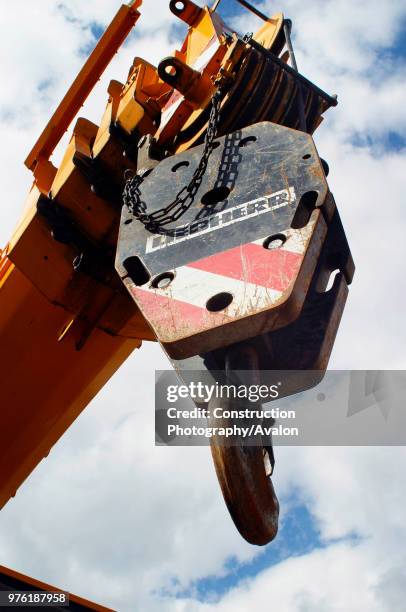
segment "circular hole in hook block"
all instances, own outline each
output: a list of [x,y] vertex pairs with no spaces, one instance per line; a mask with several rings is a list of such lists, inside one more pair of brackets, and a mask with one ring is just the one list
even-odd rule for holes
[[229,195],[231,190],[225,186],[221,186],[213,189],[205,193],[201,199],[201,203],[205,206],[214,206],[220,202],[226,200]]
[[239,144],[237,145],[240,147],[244,147],[248,146],[253,143],[256,142],[257,138],[258,137],[253,136],[249,136],[240,140]]
[[129,218],[125,220],[124,224],[127,225],[131,224],[133,221],[133,219],[131,218]]
[[311,158],[311,154],[306,154],[304,155],[303,155],[302,159],[305,160],[309,159]]
[[176,172],[180,169],[184,167],[188,167],[190,165],[189,161],[185,161],[187,160],[179,162],[173,166],[171,170],[172,172]]
[[168,287],[174,279],[175,275],[173,272],[165,272],[160,274],[154,278],[151,284],[152,287],[158,289],[164,289]]
[[285,243],[287,238],[284,234],[276,234],[266,238],[263,243],[263,247],[268,250],[271,250],[276,249],[282,247],[284,243]]
[[218,312],[227,308],[232,302],[234,298],[232,294],[228,292],[222,292],[213,296],[207,301],[206,305],[206,309],[210,312]]
[[212,150],[217,149],[220,145],[221,143],[218,141],[213,141],[211,145]]

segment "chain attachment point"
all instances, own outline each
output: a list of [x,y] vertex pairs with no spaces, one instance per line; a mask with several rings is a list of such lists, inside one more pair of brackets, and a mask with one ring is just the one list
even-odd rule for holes
[[123,202],[130,214],[143,223],[146,228],[150,231],[157,231],[163,226],[175,221],[189,209],[199,188],[206,171],[209,158],[214,147],[214,141],[217,136],[220,114],[222,94],[221,89],[217,89],[213,96],[209,120],[204,143],[204,147],[201,159],[188,185],[182,188],[178,193],[174,201],[165,207],[152,213],[148,214],[146,210],[146,204],[142,201],[141,194],[141,186],[147,172],[143,168],[134,175],[126,180],[123,195]]

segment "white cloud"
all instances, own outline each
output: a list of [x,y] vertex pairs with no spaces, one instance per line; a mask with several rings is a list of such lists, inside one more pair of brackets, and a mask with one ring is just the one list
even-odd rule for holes
[[380,570],[371,566],[368,561],[368,547],[356,547],[349,544],[337,544],[322,550],[315,551],[303,557],[289,559],[270,569],[266,570],[253,582],[249,581],[232,591],[217,605],[201,605],[190,602],[178,605],[176,611],[204,612],[208,610],[215,610],[219,612],[244,612],[249,609],[257,609],[265,607],[283,612],[340,612],[344,610],[351,612],[365,611],[376,612],[393,609],[388,607],[386,598],[383,608],[374,594]]
[[[120,610],[131,609],[128,602],[135,592],[140,601],[149,601],[147,592],[171,587],[172,578],[176,577],[183,588],[203,573],[220,572],[225,559],[232,554],[243,560],[252,558],[256,551],[239,538],[225,513],[214,478],[214,473],[208,448],[154,448],[153,416],[153,367],[167,367],[166,359],[152,345],[147,344],[126,363],[92,405],[79,418],[68,433],[20,490],[16,498],[5,507],[0,516],[0,546],[7,563],[27,572],[66,586],[101,601],[113,601]],[[216,546],[206,546],[209,534]],[[20,557],[23,549],[31,553]],[[27,516],[27,508],[33,511]]]
[[[209,574],[220,574],[228,557],[234,555],[243,563],[259,553],[240,539],[226,513],[215,479],[208,449],[155,448],[153,444],[153,369],[167,364],[158,347],[146,343],[120,370],[0,514],[0,562],[122,610],[244,610],[257,607],[287,611],[362,610],[381,611],[402,609],[405,596],[405,541],[403,473],[404,449],[319,449],[278,449],[276,485],[284,503],[294,490],[312,513],[327,548],[287,560],[251,579],[216,603],[205,604],[151,596],[152,591],[184,589],[189,582]],[[406,121],[403,99],[404,68],[383,50],[395,42],[406,13],[404,1],[357,3],[342,0],[333,2],[291,0],[279,5],[295,23],[298,65],[323,88],[339,94],[340,106],[328,112],[316,138],[321,153],[331,165],[330,180],[358,266],[332,360],[333,367],[376,368],[405,367],[405,334],[403,320],[405,257],[403,194],[405,190],[405,152],[386,152],[378,142],[359,148],[352,143],[357,131],[381,139],[388,131],[404,129]],[[64,6],[78,21],[66,21],[53,0],[36,3],[0,1],[2,34],[0,39],[1,75],[4,83],[0,98],[0,163],[3,195],[0,240],[6,241],[19,214],[31,178],[22,161],[83,60],[79,50],[92,42],[90,21],[106,25],[120,3],[115,0],[65,0]],[[144,1],[138,33],[116,58],[83,113],[96,122],[104,110],[106,88],[109,78],[124,78],[135,53],[154,61],[167,54],[173,45],[167,0]],[[356,532],[363,538],[359,543],[330,544],[330,538],[342,538]],[[253,29],[246,17],[240,30]],[[273,3],[266,3],[269,11],[281,8]],[[51,78],[53,87],[43,87]]]
[[[403,545],[406,534],[403,512],[405,492],[401,489],[403,449],[386,449],[309,448],[305,449],[278,449],[278,471],[277,484],[282,495],[294,491],[306,502],[313,513],[326,547],[296,558],[290,558],[246,581],[239,587],[232,590],[217,603],[207,605],[189,601],[180,603],[173,609],[201,612],[208,610],[215,612],[242,611],[253,608],[268,606],[282,612],[312,612],[349,611],[388,612],[402,608],[406,593],[404,568],[406,559]],[[361,539],[357,542],[345,541],[334,544],[334,539],[349,537],[356,532]]]

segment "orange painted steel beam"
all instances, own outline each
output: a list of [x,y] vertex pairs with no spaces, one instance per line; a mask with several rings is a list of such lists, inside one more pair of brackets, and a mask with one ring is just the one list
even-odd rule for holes
[[60,140],[108,65],[141,15],[137,9],[142,4],[142,0],[134,0],[127,5],[122,5],[115,17],[101,38],[56,110],[25,161],[25,165],[34,172],[39,161],[49,159]]
[[107,333],[96,327],[82,348],[78,350],[77,345],[82,333],[79,321],[58,341],[69,314],[65,309],[48,301],[3,253],[0,263],[0,389],[1,395],[0,418],[0,509],[4,506],[42,459],[47,456],[53,446],[131,353],[142,344],[140,340]]
[[[7,590],[19,592],[30,591],[35,591],[41,593],[55,593],[68,594],[68,592],[59,588],[53,586],[25,575],[9,568],[0,565],[0,590]],[[98,612],[114,612],[114,610],[95,603],[81,597],[69,593],[69,602],[75,604],[75,610],[91,611]],[[70,606],[65,609],[70,609]]]

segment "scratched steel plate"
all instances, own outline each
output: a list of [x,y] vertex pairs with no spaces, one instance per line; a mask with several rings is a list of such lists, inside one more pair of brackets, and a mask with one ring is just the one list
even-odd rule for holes
[[[310,135],[270,123],[260,123],[218,139],[219,144],[210,157],[207,170],[195,194],[192,205],[174,223],[169,223],[157,231],[149,231],[124,208],[121,221],[116,267],[130,293],[170,356],[179,359],[251,337],[288,324],[299,316],[327,231],[326,219],[330,217],[333,204],[317,152]],[[141,200],[149,214],[170,204],[182,188],[188,184],[200,161],[203,145],[162,161],[142,183]]]

